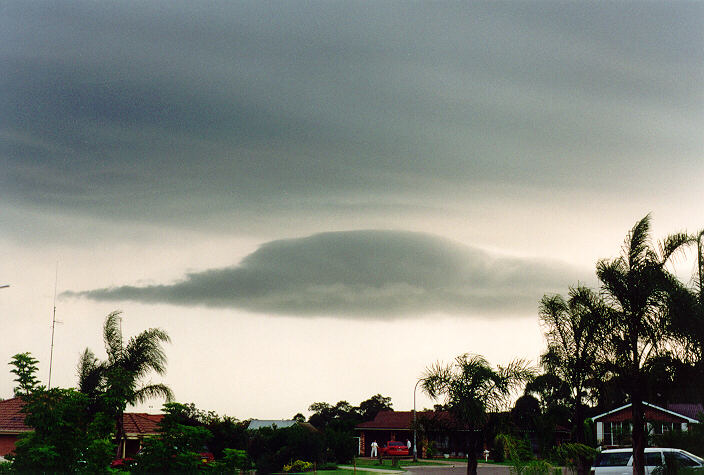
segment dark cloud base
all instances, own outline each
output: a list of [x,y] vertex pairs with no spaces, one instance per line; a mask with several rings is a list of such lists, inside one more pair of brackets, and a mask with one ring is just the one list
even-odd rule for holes
[[578,273],[567,265],[541,261],[493,256],[483,251],[426,234],[392,231],[366,230],[317,234],[306,238],[273,241],[263,245],[235,266],[187,274],[184,279],[170,284],[147,286],[124,286],[63,293],[63,297],[80,297],[103,301],[129,301],[242,309],[256,312],[288,315],[375,318],[415,317],[434,312],[444,312],[461,315],[525,315],[533,312],[543,293],[562,291],[579,279]]

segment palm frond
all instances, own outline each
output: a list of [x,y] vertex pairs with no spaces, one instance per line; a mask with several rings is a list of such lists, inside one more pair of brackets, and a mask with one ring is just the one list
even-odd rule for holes
[[79,361],[77,365],[78,387],[79,391],[85,394],[92,394],[99,390],[102,384],[104,376],[104,367],[95,356],[93,352],[90,349],[86,348],[79,358]]
[[152,328],[144,331],[129,340],[124,351],[124,364],[126,369],[135,373],[138,379],[142,377],[147,373],[152,370],[161,375],[166,372],[167,357],[162,344],[170,342],[170,338],[164,330],[156,328]]
[[143,402],[149,399],[156,397],[162,397],[168,402],[172,402],[174,399],[174,395],[171,389],[167,386],[163,384],[152,384],[150,385],[144,386],[137,390],[134,394],[135,401],[139,402]]
[[664,264],[676,255],[676,253],[683,251],[686,246],[695,242],[695,238],[685,233],[676,233],[668,236],[663,241],[659,243],[660,259],[660,263]]
[[109,361],[115,361],[120,359],[122,355],[123,345],[123,341],[121,327],[121,311],[112,311],[106,318],[104,323],[103,332],[104,341]]
[[629,268],[636,268],[644,262],[648,255],[651,248],[650,243],[650,212],[638,222],[637,222],[628,234],[624,243],[623,251],[627,259]]
[[438,399],[442,394],[447,392],[448,386],[452,378],[452,367],[444,364],[441,361],[436,362],[426,369],[421,377],[421,389],[433,399]]

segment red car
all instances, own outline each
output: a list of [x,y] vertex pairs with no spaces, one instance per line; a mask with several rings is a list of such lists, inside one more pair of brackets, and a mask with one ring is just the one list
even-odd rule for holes
[[385,446],[381,448],[381,454],[385,456],[409,456],[409,450],[406,444],[402,442],[398,441],[389,441]]
[[114,459],[111,463],[110,467],[113,468],[126,468],[132,463],[135,461],[133,458],[128,457],[126,458],[120,458]]

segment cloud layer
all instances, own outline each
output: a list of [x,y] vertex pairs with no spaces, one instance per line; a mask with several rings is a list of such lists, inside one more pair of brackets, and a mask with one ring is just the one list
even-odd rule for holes
[[146,286],[125,286],[67,293],[63,296],[115,301],[126,300],[150,303],[167,303],[177,305],[239,308],[257,312],[279,314],[383,318],[420,316],[432,312],[445,312],[464,315],[532,315],[543,293],[563,291],[579,278],[578,272],[565,265],[497,256],[430,235],[407,232],[369,230],[318,234],[305,238],[273,241],[263,245],[235,266],[187,274],[183,280],[169,284]]
[[336,2],[266,4],[256,1],[199,3],[156,1],[143,4],[81,2],[8,2],[0,15],[0,89],[0,201],[102,218],[190,224],[214,216],[215,223],[277,218],[276,214],[315,214],[321,210],[380,208],[395,203],[417,208],[433,199],[451,206],[460,194],[446,192],[502,183],[507,187],[633,189],[668,178],[677,186],[701,165],[704,62],[703,3],[460,3],[456,4]]

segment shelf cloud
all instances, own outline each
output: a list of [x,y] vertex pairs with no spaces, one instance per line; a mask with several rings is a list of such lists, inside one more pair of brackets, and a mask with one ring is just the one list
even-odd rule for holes
[[181,280],[167,284],[143,286],[122,286],[64,293],[64,297],[82,297],[94,300],[164,303],[176,305],[236,308],[257,312],[289,315],[376,318],[412,317],[438,312],[466,315],[531,315],[540,297],[547,292],[563,291],[580,277],[576,269],[561,263],[498,256],[431,235],[411,232],[363,230],[357,231],[320,233],[309,237],[268,242],[234,266],[189,273]]

